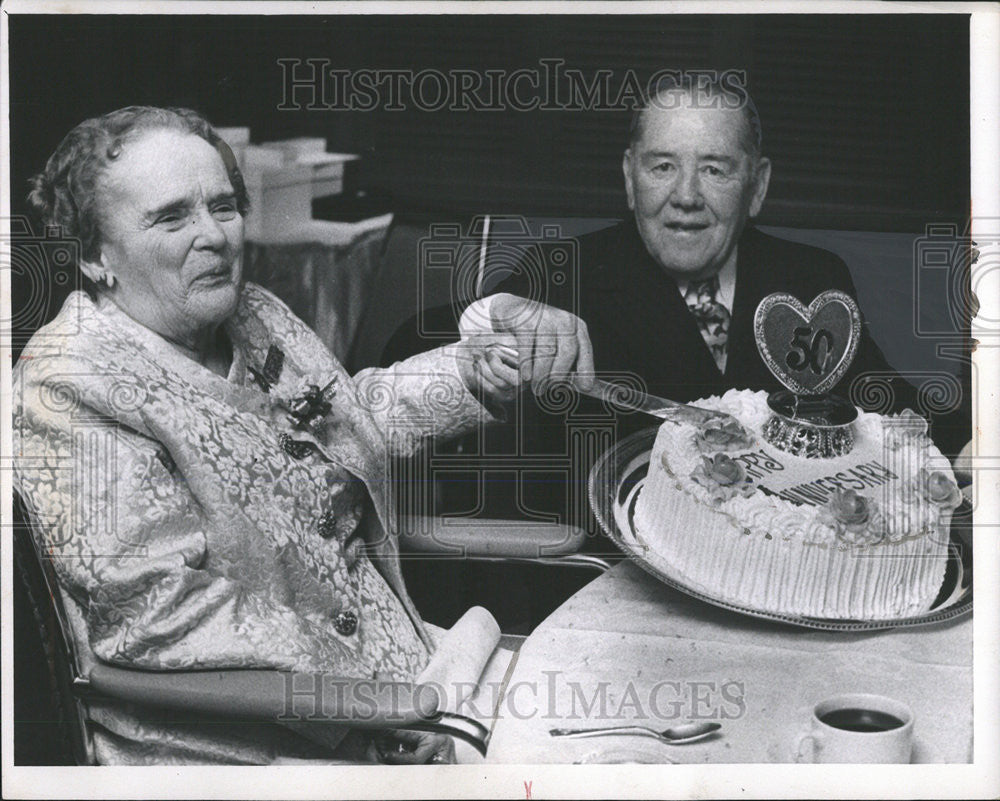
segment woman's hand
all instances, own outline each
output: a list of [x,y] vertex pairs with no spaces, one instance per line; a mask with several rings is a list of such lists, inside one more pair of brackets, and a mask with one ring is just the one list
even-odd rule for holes
[[574,383],[585,389],[591,384],[594,369],[593,352],[586,324],[571,313],[505,293],[475,302],[463,315],[460,327],[464,336],[459,345],[459,362],[465,384],[474,392],[482,388],[501,401],[511,399],[520,385],[529,381],[535,394],[543,393],[551,380],[570,379],[570,372],[575,369]]
[[474,335],[462,340],[458,345],[458,362],[463,381],[474,395],[483,390],[495,400],[501,402],[511,400],[516,394],[520,381],[517,365],[517,340],[509,335],[484,333]]
[[456,760],[454,742],[447,735],[400,729],[394,729],[380,733],[372,741],[369,755],[374,761],[384,764],[454,764]]
[[579,384],[586,389],[591,382],[594,370],[593,351],[586,324],[579,318],[568,312],[509,294],[501,293],[491,298],[490,309],[491,324],[493,331],[515,337],[520,377],[522,381],[530,381],[534,394],[542,393],[551,379],[568,379],[571,371],[575,368]]

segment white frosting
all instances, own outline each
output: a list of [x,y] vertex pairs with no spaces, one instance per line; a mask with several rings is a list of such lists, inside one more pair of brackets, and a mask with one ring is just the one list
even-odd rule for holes
[[[808,459],[784,453],[763,440],[760,432],[769,415],[765,393],[731,390],[721,397],[695,402],[698,406],[725,411],[738,419],[757,441],[724,453],[746,469],[745,494],[721,490],[705,477],[705,462],[716,454],[700,450],[694,427],[666,423],[661,427],[652,451],[649,472],[636,507],[636,531],[680,576],[714,597],[781,613],[825,617],[885,618],[921,612],[931,605],[943,579],[952,504],[932,502],[925,488],[926,474],[937,470],[953,480],[950,466],[919,426],[919,417],[891,418],[861,412],[854,426],[855,444],[849,455],[832,459]],[[833,510],[828,503],[840,489],[863,495],[866,512],[857,517]]]

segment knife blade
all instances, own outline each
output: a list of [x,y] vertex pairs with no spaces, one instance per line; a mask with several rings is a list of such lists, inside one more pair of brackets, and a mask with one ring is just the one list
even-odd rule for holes
[[612,383],[599,379],[594,379],[591,388],[582,387],[578,376],[574,376],[573,384],[577,392],[603,401],[612,406],[629,411],[641,412],[672,423],[700,425],[713,420],[717,421],[736,420],[732,416],[726,413],[677,402],[650,394],[625,385]]
[[[645,413],[663,420],[679,424],[690,424],[699,425],[713,420],[722,422],[736,419],[726,413],[681,403],[653,395],[623,384],[617,384],[595,378],[591,380],[590,387],[585,385],[579,374],[573,374],[570,378],[570,384],[578,393],[601,400],[613,407],[623,410]],[[497,347],[505,364],[516,369],[518,365],[518,350],[500,343]]]

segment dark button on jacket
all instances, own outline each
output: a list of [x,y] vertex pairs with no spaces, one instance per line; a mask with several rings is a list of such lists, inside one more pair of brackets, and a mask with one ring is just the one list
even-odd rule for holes
[[328,510],[320,519],[317,526],[317,530],[320,536],[325,539],[329,539],[335,535],[336,531],[337,516]]
[[342,612],[336,616],[334,623],[336,631],[343,636],[348,636],[352,635],[356,632],[358,624],[358,619],[354,612]]
[[303,458],[310,453],[313,448],[312,442],[296,440],[285,433],[280,434],[280,444],[287,454],[297,459]]

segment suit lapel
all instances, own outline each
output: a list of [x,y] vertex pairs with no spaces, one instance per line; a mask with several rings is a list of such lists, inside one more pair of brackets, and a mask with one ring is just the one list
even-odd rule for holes
[[764,364],[756,345],[753,322],[757,306],[764,297],[774,292],[787,291],[794,283],[786,267],[770,257],[765,264],[767,250],[763,245],[760,232],[749,226],[742,236],[738,245],[736,287],[729,341],[729,350],[725,378],[727,386],[771,391],[782,388]]
[[759,358],[753,331],[753,319],[761,294],[757,284],[762,278],[759,274],[751,243],[746,241],[748,237],[743,237],[738,245],[737,256],[736,282],[728,343],[728,350],[725,377],[727,384],[735,386],[740,383],[740,378],[746,375],[747,360]]
[[718,381],[721,377],[710,352],[674,281],[661,270],[646,250],[633,226],[623,238],[620,248],[605,253],[597,263],[589,265],[584,277],[588,285],[581,288],[584,301],[590,307],[582,310],[594,341],[598,370],[610,373],[636,373],[643,379],[651,392],[669,396],[677,394],[679,384],[688,382],[701,386]]

